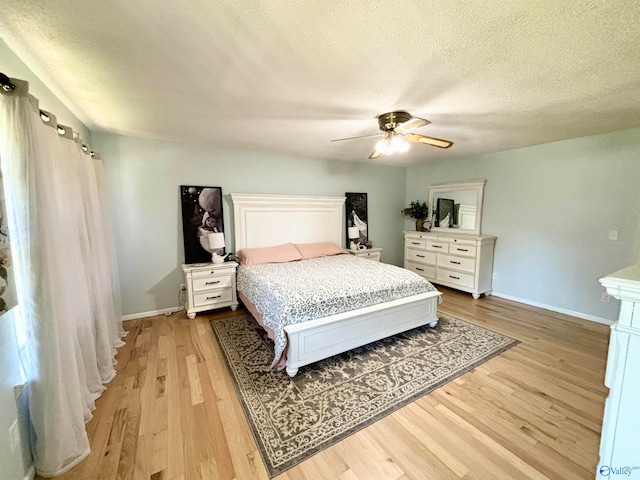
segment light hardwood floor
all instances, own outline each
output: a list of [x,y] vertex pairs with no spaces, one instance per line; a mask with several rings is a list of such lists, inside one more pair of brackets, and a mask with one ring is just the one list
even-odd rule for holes
[[[339,479],[343,480],[444,479],[594,479],[598,458],[599,439],[606,389],[603,385],[609,327],[494,297],[474,301],[469,295],[442,288],[444,301],[439,310],[520,340],[520,344],[462,376],[274,478],[282,480]],[[223,358],[208,321],[234,313],[226,310],[188,320],[184,312],[125,322],[129,334],[118,355],[118,374],[97,404],[93,420],[87,425],[93,453],[84,461],[59,479],[135,479],[155,480],[268,479],[267,474],[231,382]]]

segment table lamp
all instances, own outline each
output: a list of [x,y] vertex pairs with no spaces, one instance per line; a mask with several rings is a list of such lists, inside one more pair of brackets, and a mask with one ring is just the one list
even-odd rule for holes
[[358,246],[354,240],[359,239],[360,235],[359,229],[356,227],[348,227],[348,236],[351,241],[350,244],[349,248],[352,250],[357,250]]
[[216,251],[225,247],[225,240],[223,232],[217,232],[208,234],[209,250],[212,254],[212,263],[216,264],[224,262],[224,256],[220,256]]

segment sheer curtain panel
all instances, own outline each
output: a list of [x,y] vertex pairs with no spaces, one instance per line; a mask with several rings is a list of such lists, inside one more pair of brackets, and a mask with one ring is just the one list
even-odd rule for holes
[[0,94],[0,160],[6,197],[7,213],[17,286],[18,302],[26,333],[24,364],[30,393],[29,408],[33,434],[31,446],[38,475],[49,477],[61,474],[82,460],[90,451],[84,423],[90,419],[97,399],[115,374],[115,354],[123,336],[115,254],[106,198],[101,160],[86,152],[70,128],[58,125],[54,114],[39,111],[37,99],[28,94],[28,82],[12,80],[17,89]]

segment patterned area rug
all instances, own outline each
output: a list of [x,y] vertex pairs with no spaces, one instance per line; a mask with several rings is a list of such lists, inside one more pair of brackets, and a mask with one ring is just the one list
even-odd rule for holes
[[510,338],[447,315],[439,314],[440,320],[436,328],[420,327],[301,368],[295,378],[289,378],[284,371],[269,369],[273,356],[273,343],[249,314],[243,314],[211,321],[226,358],[242,405],[268,471],[274,476],[433,390],[518,343]]

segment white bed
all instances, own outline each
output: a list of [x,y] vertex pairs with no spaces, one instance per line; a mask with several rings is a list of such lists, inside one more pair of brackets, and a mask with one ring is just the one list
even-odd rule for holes
[[[295,376],[300,367],[377,340],[423,325],[435,326],[437,322],[437,303],[441,293],[436,291],[412,296],[284,327],[288,340],[286,355],[286,371],[289,376]],[[235,249],[268,247],[288,243],[332,242],[342,245],[343,229],[344,197],[321,197],[243,194],[231,194],[234,214]]]

